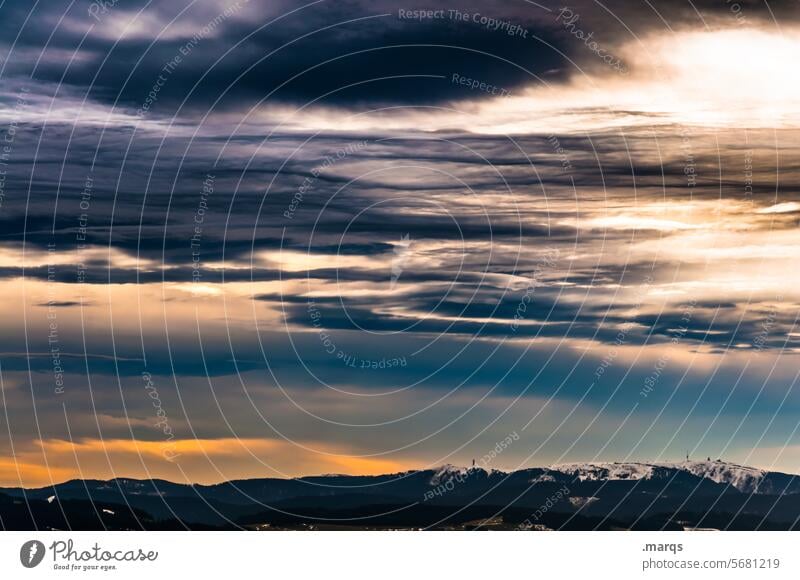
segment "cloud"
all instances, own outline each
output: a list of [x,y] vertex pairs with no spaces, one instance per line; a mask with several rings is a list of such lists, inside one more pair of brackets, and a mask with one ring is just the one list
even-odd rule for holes
[[[74,452],[97,477],[111,474],[103,459],[105,439],[114,469],[144,475],[139,456],[162,476],[183,477],[161,458],[141,374],[152,373],[193,477],[213,479],[204,450],[232,476],[261,473],[246,456],[271,457],[285,473],[392,470],[447,454],[491,424],[498,440],[510,431],[502,410],[518,396],[514,425],[537,415],[545,439],[578,403],[593,406],[559,438],[558,450],[567,450],[602,407],[615,415],[598,433],[609,437],[635,401],[646,410],[635,418],[642,433],[660,409],[669,407],[668,435],[645,445],[654,455],[690,413],[710,424],[718,409],[726,430],[747,412],[756,391],[766,385],[755,407],[778,404],[796,369],[798,280],[789,264],[796,253],[800,181],[794,86],[785,79],[798,45],[796,7],[774,6],[783,34],[776,34],[765,5],[740,2],[745,23],[724,3],[625,3],[609,11],[588,0],[572,3],[582,40],[549,3],[461,2],[451,6],[468,17],[399,18],[396,2],[249,3],[223,17],[227,2],[181,3],[124,3],[93,19],[87,2],[38,4],[23,28],[30,4],[7,1],[0,10],[0,35],[6,44],[0,105],[4,144],[0,202],[0,310],[6,332],[0,343],[3,377],[19,461],[42,482],[42,447],[52,452],[54,478],[75,474]],[[351,458],[340,462],[301,452],[264,433],[265,418],[303,444]],[[406,446],[411,450],[383,463],[354,463],[359,454]],[[639,391],[665,352],[671,362],[649,399]],[[625,62],[627,75],[615,70],[597,54],[600,48]],[[452,80],[454,72],[480,81],[474,91]],[[223,415],[240,429],[244,447],[233,442]],[[507,99],[480,89],[481,82],[511,91]],[[370,438],[363,431],[382,421],[395,425]],[[65,408],[77,442],[65,445]],[[634,447],[614,443],[613,460]],[[611,357],[613,363],[598,381],[596,368]],[[434,449],[415,450],[420,432]],[[64,377],[64,394],[54,391],[58,372]],[[16,478],[15,466],[5,461],[2,473]],[[542,456],[558,459],[552,446]]]
[[784,202],[767,207],[759,209],[757,213],[764,214],[773,214],[792,213],[800,211],[800,203],[794,202]]

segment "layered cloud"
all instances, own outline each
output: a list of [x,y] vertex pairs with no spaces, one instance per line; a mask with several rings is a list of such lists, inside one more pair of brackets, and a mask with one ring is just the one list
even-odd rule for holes
[[[383,2],[242,3],[3,4],[2,177],[0,184],[0,283],[5,334],[0,339],[5,431],[0,479],[13,483],[18,465],[38,483],[75,476],[145,475],[202,481],[269,474],[390,471],[479,456],[514,430],[523,436],[499,467],[573,459],[675,458],[688,447],[716,457],[723,453],[766,465],[777,455],[750,453],[792,442],[800,293],[793,262],[798,242],[798,102],[793,71],[799,41],[796,6],[749,3],[593,3],[479,2],[429,7]],[[159,454],[166,443],[180,449],[185,462],[172,463]],[[159,408],[144,383],[157,384]],[[164,417],[175,437],[164,436]]]

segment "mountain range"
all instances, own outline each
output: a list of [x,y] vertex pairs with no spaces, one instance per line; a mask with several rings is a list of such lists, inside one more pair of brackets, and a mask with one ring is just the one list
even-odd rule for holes
[[448,465],[442,467],[375,476],[323,475],[289,479],[267,478],[238,480],[208,485],[177,483],[155,479],[73,480],[39,489],[0,488],[0,522],[4,529],[350,529],[567,529],[571,530],[618,529],[797,529],[800,518],[800,476],[762,470],[721,461],[669,463],[578,463],[510,471]]

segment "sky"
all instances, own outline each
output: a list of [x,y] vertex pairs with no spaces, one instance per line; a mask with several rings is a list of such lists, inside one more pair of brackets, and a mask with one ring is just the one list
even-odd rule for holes
[[0,1],[0,360],[0,486],[39,486],[74,478],[151,477],[193,482],[330,473],[377,474],[458,463],[505,470],[577,461],[672,461],[707,457],[800,474],[798,377],[800,273],[796,263],[800,221],[800,5],[791,1],[474,1],[449,2],[200,0],[16,1]]

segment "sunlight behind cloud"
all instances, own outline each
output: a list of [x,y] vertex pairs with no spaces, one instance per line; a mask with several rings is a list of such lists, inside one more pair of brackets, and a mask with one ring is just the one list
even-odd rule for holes
[[[714,127],[749,126],[753,127],[800,126],[800,79],[796,55],[800,53],[800,33],[791,28],[780,37],[755,28],[678,33],[644,37],[623,45],[619,51],[631,65],[631,75],[606,73],[601,76],[575,69],[567,84],[551,84],[532,78],[528,88],[517,96],[478,101],[465,101],[439,108],[387,110],[344,118],[333,111],[318,108],[297,114],[282,110],[282,122],[299,129],[345,130],[360,131],[379,128],[397,130],[420,128],[435,131],[467,126],[471,132],[490,134],[514,134],[598,130],[612,128],[680,123]],[[274,119],[274,109],[267,117]]]

